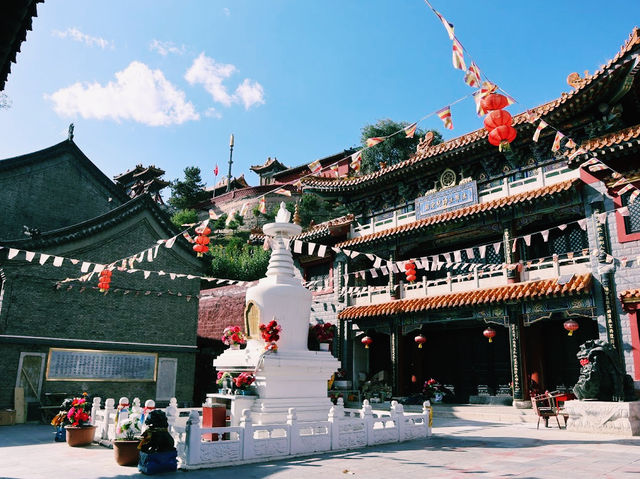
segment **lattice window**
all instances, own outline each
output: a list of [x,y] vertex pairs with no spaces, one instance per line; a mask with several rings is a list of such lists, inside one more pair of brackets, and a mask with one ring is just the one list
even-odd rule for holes
[[640,232],[640,201],[635,201],[634,203],[628,204],[628,196],[625,196],[624,200],[624,204],[628,206],[629,212],[630,213],[628,217],[625,217],[625,228],[627,234]]

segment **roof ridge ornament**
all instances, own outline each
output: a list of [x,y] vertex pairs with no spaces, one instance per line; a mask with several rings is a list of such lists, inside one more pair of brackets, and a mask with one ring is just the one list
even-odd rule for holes
[[566,80],[568,85],[577,90],[583,86],[590,78],[588,70],[584,70],[584,77],[581,77],[579,73],[575,72],[569,74]]

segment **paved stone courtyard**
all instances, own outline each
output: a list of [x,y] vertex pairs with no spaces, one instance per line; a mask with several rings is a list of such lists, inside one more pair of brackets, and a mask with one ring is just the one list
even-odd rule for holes
[[[578,434],[552,428],[536,430],[535,424],[507,424],[485,423],[456,419],[435,419],[434,434],[431,439],[275,462],[205,470],[164,474],[158,477],[212,478],[327,478],[350,477],[373,478],[394,478],[403,476],[443,478],[466,477],[571,478],[640,478],[640,438],[623,438],[601,435]],[[0,478],[23,479],[57,478],[74,479],[145,477],[134,468],[118,466],[114,461],[112,450],[97,445],[85,448],[71,448],[62,443],[54,443],[52,427],[30,424],[10,427],[0,427]]]

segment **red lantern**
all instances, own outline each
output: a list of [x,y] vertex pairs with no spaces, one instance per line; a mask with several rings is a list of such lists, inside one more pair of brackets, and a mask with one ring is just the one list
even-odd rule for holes
[[412,282],[416,280],[416,274],[415,263],[412,261],[408,261],[410,262],[405,263],[405,273],[407,281]]
[[496,335],[497,334],[495,330],[493,328],[489,327],[488,327],[483,331],[483,335],[487,338],[489,343],[492,343],[493,339]]
[[483,98],[481,101],[481,106],[484,111],[489,111],[498,110],[507,107],[509,103],[506,97],[498,93],[491,93]]
[[563,323],[564,329],[568,331],[568,336],[572,336],[574,331],[578,330],[579,329],[579,325],[575,320],[571,319],[568,320]]
[[492,145],[497,146],[502,150],[502,148],[512,142],[516,137],[517,133],[515,129],[510,126],[502,125],[497,127],[490,131],[488,136],[488,140]]
[[105,269],[101,271],[98,285],[100,292],[106,292],[110,287],[110,283],[112,274],[112,270]]
[[414,341],[418,344],[418,348],[422,348],[424,343],[426,342],[426,337],[421,334],[418,334],[414,339]]
[[210,239],[208,236],[200,235],[201,236],[197,236],[195,241],[197,244],[204,245],[208,245],[210,241]]
[[370,346],[373,342],[373,340],[371,337],[367,336],[366,336],[361,339],[361,343],[364,344],[366,349],[369,349],[369,344]]
[[200,257],[202,257],[203,253],[207,252],[208,250],[208,246],[203,244],[194,244],[193,246],[193,250],[197,252],[197,256]]
[[211,233],[211,229],[205,226],[203,229],[201,226],[195,229],[195,232],[199,235],[203,235],[207,236]]
[[513,122],[513,118],[507,111],[503,110],[493,110],[485,117],[484,122],[485,129],[490,132],[494,129],[500,126],[511,126]]
[[193,247],[194,251],[196,251],[198,257],[202,257],[203,253],[208,252],[208,245],[210,241],[208,236],[211,232],[211,229],[206,226],[201,225],[194,230],[198,235],[195,240],[195,244]]

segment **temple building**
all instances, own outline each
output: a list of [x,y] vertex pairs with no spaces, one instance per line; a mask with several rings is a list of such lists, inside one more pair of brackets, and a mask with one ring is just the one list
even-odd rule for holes
[[[513,396],[513,405],[526,406],[531,393],[571,389],[581,369],[575,354],[587,339],[604,339],[614,345],[640,389],[640,340],[635,306],[640,302],[640,203],[629,202],[630,193],[617,195],[628,183],[640,187],[640,174],[635,166],[640,145],[640,81],[637,77],[640,48],[640,31],[635,29],[617,56],[590,76],[569,75],[570,93],[513,117],[517,138],[502,152],[487,142],[487,131],[483,128],[434,146],[423,140],[412,158],[365,175],[339,178],[319,176],[303,179],[304,191],[343,202],[355,216],[344,241],[337,243],[330,273],[331,294],[337,309],[340,339],[334,347],[355,386],[378,373],[388,378],[395,396],[407,396],[419,390],[430,377],[450,388],[457,402],[475,402],[494,395]],[[411,260],[416,266],[416,280],[406,281],[404,265]],[[603,165],[593,172],[584,166],[593,157]],[[532,138],[542,119],[549,127],[540,130],[538,142]],[[420,349],[414,339],[420,335],[427,340]],[[366,336],[371,340],[368,349],[360,341]]]
[[114,181],[118,184],[122,186],[130,197],[134,198],[143,194],[147,193],[159,204],[163,205],[164,202],[159,192],[171,184],[161,178],[165,173],[165,171],[152,165],[143,168],[142,164],[138,164],[134,169],[121,174],[114,177]]
[[[125,189],[112,181],[93,164],[71,139],[45,149],[0,161],[0,204],[3,208],[0,223],[0,356],[0,407],[13,407],[15,388],[22,388],[32,418],[36,419],[40,403],[55,407],[56,394],[76,395],[84,391],[103,397],[137,397],[166,402],[175,395],[180,401],[191,401],[193,392],[200,279],[204,266],[171,222],[167,214],[149,194],[140,194],[131,199]],[[111,271],[108,289],[101,288],[101,278],[105,268]]]

